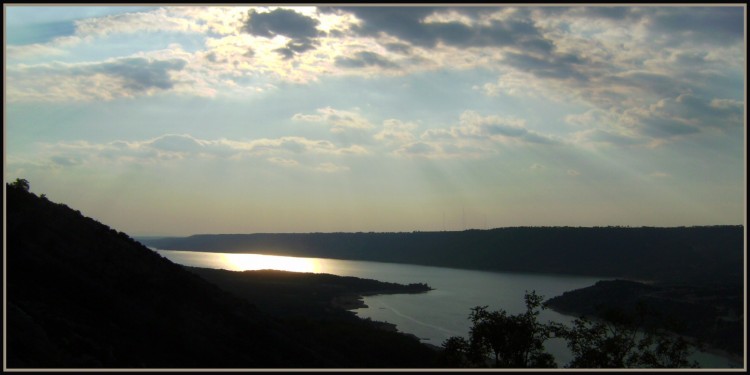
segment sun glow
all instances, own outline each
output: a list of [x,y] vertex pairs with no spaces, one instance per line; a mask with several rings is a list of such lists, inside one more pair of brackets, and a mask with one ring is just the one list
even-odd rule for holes
[[266,255],[258,254],[222,254],[223,263],[225,263],[227,269],[242,271],[247,270],[258,270],[269,269],[296,272],[320,272],[321,267],[319,263],[316,259]]

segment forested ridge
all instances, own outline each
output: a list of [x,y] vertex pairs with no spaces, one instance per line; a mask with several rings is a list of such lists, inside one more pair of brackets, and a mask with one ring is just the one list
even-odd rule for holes
[[724,281],[738,283],[742,281],[744,254],[744,227],[738,226],[665,227],[515,227],[454,232],[350,233],[217,234],[205,234],[186,237],[156,238],[142,240],[144,244],[162,249],[226,252],[254,252],[266,254],[404,263],[468,269],[519,272],[551,273],[666,281],[715,281],[719,278]]

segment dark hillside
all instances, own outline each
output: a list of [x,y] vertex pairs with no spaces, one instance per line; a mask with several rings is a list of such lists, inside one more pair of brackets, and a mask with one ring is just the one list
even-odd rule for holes
[[628,315],[636,315],[636,306],[642,305],[653,311],[646,324],[668,329],[686,336],[693,338],[710,347],[723,350],[741,359],[743,350],[743,288],[714,284],[693,285],[681,283],[660,283],[649,285],[632,281],[618,280],[598,281],[594,286],[566,292],[547,301],[547,306],[559,312],[577,316],[600,317],[609,310],[620,311]]
[[707,226],[666,228],[642,227],[518,227],[456,232],[370,233],[250,234],[198,235],[181,238],[168,238],[144,240],[147,245],[162,249],[226,252],[255,252],[267,254],[377,261],[496,271],[552,273],[667,281],[722,282],[741,285],[743,274],[744,248],[744,231],[742,226]]
[[[299,333],[299,329],[285,326],[244,299],[234,296],[164,258],[132,239],[67,207],[36,196],[22,187],[6,185],[7,242],[6,255],[7,368],[258,368],[321,367],[406,366],[429,367],[429,356],[409,355],[408,362],[398,362],[374,354],[358,362],[337,349],[346,340],[360,343],[360,352],[378,353],[379,345],[404,344],[390,336],[369,340],[363,336],[350,337],[328,333],[327,342],[317,342]],[[427,348],[411,340],[404,353],[416,346],[430,353]],[[368,331],[354,328],[344,333],[355,335]],[[409,337],[385,331],[377,335],[393,334],[405,340]]]
[[229,295],[178,265],[172,263],[132,239],[61,204],[55,204],[21,189],[7,187],[7,345],[8,367],[274,367],[282,366],[328,365],[311,351],[296,344],[294,339],[261,314],[249,303]]

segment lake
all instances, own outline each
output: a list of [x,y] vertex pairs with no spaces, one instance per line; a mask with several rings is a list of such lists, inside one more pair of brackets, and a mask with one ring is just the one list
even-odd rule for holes
[[[423,282],[436,289],[426,293],[382,295],[364,297],[364,302],[369,307],[353,310],[358,316],[396,324],[399,331],[415,335],[423,342],[438,346],[448,337],[457,335],[468,337],[470,322],[468,316],[472,307],[488,305],[491,310],[503,309],[512,315],[526,310],[523,299],[525,291],[534,291],[548,299],[567,291],[589,286],[604,278],[541,274],[493,272],[402,264],[317,258],[290,257],[255,254],[219,253],[153,249],[175,263],[191,266],[231,270],[235,271],[269,269],[303,272],[323,273],[372,279],[405,284]],[[727,358],[700,351],[693,356],[703,368],[743,367],[741,363],[731,363]],[[546,341],[546,349],[554,355],[560,367],[570,361],[572,355],[561,338]],[[540,322],[553,321],[566,324],[572,322],[575,317],[560,314],[550,310],[543,310],[540,315]]]

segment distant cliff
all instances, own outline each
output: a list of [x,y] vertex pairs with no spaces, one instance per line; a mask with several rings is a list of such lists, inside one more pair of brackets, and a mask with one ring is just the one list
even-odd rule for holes
[[744,231],[742,226],[705,226],[699,227],[657,228],[651,227],[518,227],[452,232],[374,233],[247,234],[199,235],[178,238],[144,239],[142,243],[162,249],[226,252],[256,252],[265,254],[389,262],[495,271],[553,273],[669,281],[682,281],[688,279],[697,281],[741,283],[743,277],[744,247]]
[[171,262],[124,234],[108,227],[62,204],[51,202],[28,191],[28,184],[6,185],[6,291],[6,368],[193,368],[430,367],[434,352],[413,338],[373,328],[362,321],[299,321],[293,328],[256,307],[241,296],[232,295],[184,268]]

